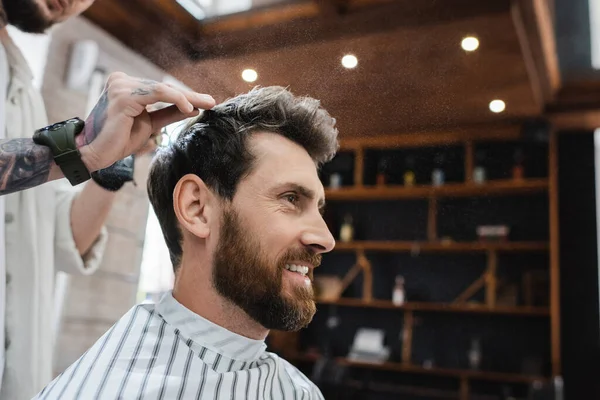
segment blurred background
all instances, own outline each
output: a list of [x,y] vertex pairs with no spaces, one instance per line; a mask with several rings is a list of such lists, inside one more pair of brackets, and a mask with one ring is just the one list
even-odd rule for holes
[[[81,16],[55,27],[45,36],[24,35],[11,28],[11,34],[32,66],[52,122],[87,114],[101,92],[106,77],[112,70],[180,85],[210,94],[220,101],[258,86],[283,85],[297,94],[316,96],[338,121],[342,151],[320,172],[329,199],[326,219],[339,244],[315,274],[319,310],[310,326],[298,333],[272,332],[267,340],[271,351],[278,352],[316,381],[327,399],[600,399],[600,341],[597,206],[600,163],[596,128],[600,127],[600,0],[126,0],[101,0]],[[55,335],[55,374],[62,372],[136,302],[155,301],[173,285],[172,268],[158,223],[147,201],[145,182],[151,155],[136,160],[136,182],[120,191],[108,221],[109,243],[100,271],[90,277],[57,276]],[[176,125],[165,130],[163,144],[179,131]]]

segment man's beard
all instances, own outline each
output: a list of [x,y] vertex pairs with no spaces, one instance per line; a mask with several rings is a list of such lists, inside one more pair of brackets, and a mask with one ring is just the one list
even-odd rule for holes
[[275,262],[269,261],[251,232],[244,232],[237,214],[234,210],[226,210],[223,214],[221,231],[213,268],[213,284],[219,294],[236,304],[253,319],[266,328],[287,331],[296,331],[308,325],[312,319],[316,311],[312,286],[308,285],[304,287],[297,285],[292,286],[292,294],[286,294],[282,292],[284,265],[292,261],[304,261],[316,266],[320,264],[321,256],[307,249],[291,250]]
[[2,0],[2,4],[4,8],[6,15],[9,24],[13,25],[22,31],[28,33],[43,33],[55,23],[45,17],[35,0]]

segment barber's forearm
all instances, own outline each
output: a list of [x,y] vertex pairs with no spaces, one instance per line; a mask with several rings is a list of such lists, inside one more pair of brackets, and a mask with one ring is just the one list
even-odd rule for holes
[[45,146],[35,144],[32,139],[9,139],[7,140],[0,140],[0,195],[2,195],[31,188],[52,180],[62,178],[63,174],[59,167],[54,162],[53,157],[49,148]]
[[[34,143],[32,139],[21,138],[13,139],[0,140],[0,196],[19,191],[25,190],[42,184],[51,181],[64,178],[64,174],[58,165],[54,161],[53,156],[49,147]],[[92,167],[94,156],[88,146],[84,146],[79,148],[82,161],[91,172],[95,169]]]
[[114,201],[116,193],[105,190],[91,180],[86,183],[84,187],[77,195],[71,207],[71,226],[75,243],[78,250],[81,255],[86,254],[98,237]]

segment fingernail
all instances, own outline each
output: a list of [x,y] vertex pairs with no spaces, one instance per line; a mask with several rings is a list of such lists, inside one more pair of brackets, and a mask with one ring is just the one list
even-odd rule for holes
[[194,107],[192,103],[188,103],[187,109],[189,113],[190,112],[191,113],[194,109]]

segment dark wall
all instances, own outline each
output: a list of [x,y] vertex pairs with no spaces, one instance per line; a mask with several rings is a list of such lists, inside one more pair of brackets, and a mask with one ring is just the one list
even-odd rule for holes
[[555,23],[556,43],[561,73],[563,80],[575,80],[583,74],[592,74],[591,57],[591,39],[589,7],[588,0],[555,0]]
[[576,134],[561,134],[559,141],[559,183],[561,254],[561,317],[563,370],[566,400],[593,399],[600,399],[600,335],[597,244],[596,219],[596,208],[593,134],[589,132]]

